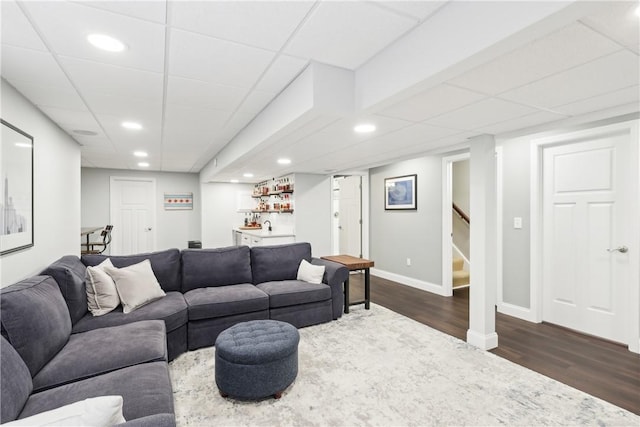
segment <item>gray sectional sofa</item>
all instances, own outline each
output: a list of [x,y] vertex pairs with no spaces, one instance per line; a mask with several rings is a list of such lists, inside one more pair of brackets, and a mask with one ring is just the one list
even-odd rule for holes
[[[175,426],[168,362],[185,351],[213,345],[219,333],[236,323],[258,319],[277,319],[302,327],[329,321],[341,317],[344,302],[342,285],[348,276],[348,270],[339,264],[312,257],[309,243],[296,243],[287,245],[256,247],[237,246],[217,249],[169,250],[147,254],[109,257],[115,267],[124,267],[149,259],[154,274],[166,295],[125,315],[120,307],[105,315],[94,317],[88,310],[84,279],[86,268],[100,264],[107,256],[102,255],[66,256],[50,265],[42,273],[1,290],[0,301],[2,390],[1,423],[22,418],[91,397],[109,395],[123,395],[123,412],[127,426]],[[322,284],[315,284],[296,280],[297,269],[303,259],[313,264],[326,266]]]

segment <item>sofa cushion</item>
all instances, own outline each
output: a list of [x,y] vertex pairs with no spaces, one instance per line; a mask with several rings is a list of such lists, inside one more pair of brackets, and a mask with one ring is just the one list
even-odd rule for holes
[[160,286],[154,274],[149,260],[145,259],[144,261],[127,267],[119,268],[111,266],[105,266],[104,269],[113,279],[123,307],[123,313],[127,314],[166,295]]
[[63,426],[111,426],[118,423],[126,422],[123,416],[123,400],[121,396],[102,396],[83,400],[8,423],[5,427]]
[[94,266],[99,264],[107,258],[110,258],[114,266],[119,268],[125,267],[142,262],[146,259],[150,260],[153,271],[160,285],[165,292],[181,290],[181,268],[180,251],[177,249],[169,249],[163,251],[141,254],[122,256],[90,255],[83,255],[81,258],[82,263],[87,266]]
[[113,279],[104,269],[104,267],[114,267],[108,258],[97,266],[92,266],[86,267],[85,284],[86,288],[88,309],[95,316],[100,316],[112,311],[120,304],[120,299]]
[[236,246],[214,249],[188,250],[182,250],[182,289],[184,293],[197,288],[213,287],[248,283],[252,282],[251,260],[249,247],[243,246]]
[[4,337],[0,337],[0,423],[4,423],[16,419],[22,410],[32,391],[32,381],[30,373],[26,365],[20,356]]
[[164,322],[157,320],[148,320],[114,327],[102,328],[76,334],[72,334],[67,344],[33,379],[34,390],[38,391],[95,376],[126,367],[149,362],[167,360],[166,335]]
[[60,351],[68,341],[72,326],[67,306],[56,281],[51,276],[34,276],[3,289],[0,295],[0,305],[2,314],[1,321],[9,341],[25,362],[32,376],[33,376]]
[[88,309],[87,304],[87,296],[85,288],[85,273],[86,267],[77,256],[68,255],[61,258],[48,266],[41,274],[52,276],[56,281],[65,300],[73,324],[85,315]]
[[214,318],[265,310],[269,308],[269,299],[267,295],[252,284],[241,284],[219,287],[195,289],[184,294],[189,309],[189,320],[196,320]]
[[171,332],[186,324],[188,319],[187,305],[181,292],[167,292],[166,296],[142,307],[128,314],[123,313],[121,305],[113,311],[103,316],[95,317],[88,313],[79,321],[74,326],[72,332],[77,333],[104,327],[123,325],[143,320],[164,320],[167,332]]
[[265,282],[256,286],[269,295],[270,308],[274,308],[281,307],[304,304],[314,302],[323,301],[331,299],[331,290],[329,286],[324,284],[317,284],[295,280],[284,280],[286,281]]
[[287,280],[294,280],[296,279],[299,266],[302,260],[311,261],[311,245],[305,242],[290,244],[273,246],[251,247],[251,264],[254,284],[272,281]]
[[75,382],[33,394],[28,399],[19,418],[23,418],[75,402],[89,398],[108,395],[119,395],[123,397],[123,414],[126,420],[130,420],[155,414],[164,413],[174,413],[172,388],[169,376],[168,366],[166,362],[152,362],[125,368],[102,375]]

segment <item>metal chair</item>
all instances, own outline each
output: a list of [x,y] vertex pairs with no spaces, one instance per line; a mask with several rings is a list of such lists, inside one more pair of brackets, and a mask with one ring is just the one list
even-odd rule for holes
[[103,253],[111,242],[111,232],[113,228],[113,225],[106,225],[104,229],[101,231],[100,236],[102,237],[102,241],[97,241],[86,243],[82,243],[81,246],[87,248],[82,250],[81,249],[81,254],[99,254]]

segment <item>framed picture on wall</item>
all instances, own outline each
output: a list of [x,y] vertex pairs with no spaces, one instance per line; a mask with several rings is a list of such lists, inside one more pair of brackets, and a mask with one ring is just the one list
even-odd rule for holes
[[417,174],[409,175],[389,178],[385,178],[385,210],[417,210]]
[[0,119],[1,126],[0,151],[0,176],[2,195],[0,202],[0,256],[31,247],[34,243],[33,208],[33,137],[4,120]]

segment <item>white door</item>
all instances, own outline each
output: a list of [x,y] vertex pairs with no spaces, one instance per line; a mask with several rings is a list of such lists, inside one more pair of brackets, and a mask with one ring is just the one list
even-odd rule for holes
[[339,193],[339,213],[338,217],[339,225],[339,253],[360,257],[362,256],[361,243],[361,222],[362,218],[361,209],[361,176],[348,176],[340,180]]
[[155,250],[155,210],[156,184],[154,179],[143,179],[111,177],[110,195],[111,207],[111,222],[114,227],[112,233],[111,254],[118,255],[136,254]]
[[627,342],[627,332],[625,326],[625,297],[628,291],[630,254],[625,250],[631,227],[628,221],[626,203],[630,197],[628,183],[629,135],[616,133],[592,137],[588,140],[543,149],[543,320],[583,332],[619,342]]

